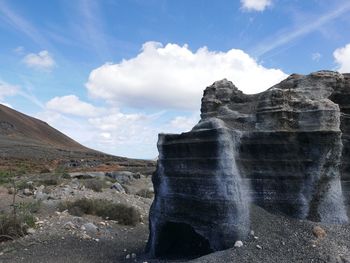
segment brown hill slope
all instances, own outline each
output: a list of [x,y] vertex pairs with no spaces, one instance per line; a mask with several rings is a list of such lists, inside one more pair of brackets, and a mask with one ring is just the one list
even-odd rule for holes
[[105,157],[109,155],[87,148],[42,121],[24,114],[0,104],[0,159],[6,159],[10,158],[38,160],[38,159],[53,160],[73,158],[101,157]]
[[0,171],[12,167],[24,166],[39,170],[43,167],[48,167],[53,170],[58,166],[62,166],[69,169],[85,170],[100,169],[108,170],[126,166],[130,167],[153,166],[154,162],[140,160],[136,160],[108,155],[88,148],[80,144],[42,121],[24,114],[0,104]]
[[0,138],[3,144],[10,140],[12,145],[16,141],[27,144],[34,145],[57,148],[58,149],[74,150],[86,152],[91,150],[81,145],[67,136],[40,120],[26,115],[0,104]]

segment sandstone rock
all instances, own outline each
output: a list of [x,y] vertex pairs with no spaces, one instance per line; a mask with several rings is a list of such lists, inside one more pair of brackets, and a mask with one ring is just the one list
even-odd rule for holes
[[316,238],[321,239],[322,239],[326,237],[326,232],[323,228],[319,226],[315,226],[312,231],[313,234]]
[[[345,204],[350,198],[350,75],[327,71],[321,71],[304,76],[295,74],[264,92],[248,96],[242,92],[229,81],[225,80],[218,81],[204,91],[201,110],[201,120],[191,131],[177,135],[173,134],[160,134],[158,142],[159,157],[156,171],[152,179],[154,186],[155,198],[150,211],[150,235],[147,249],[152,256],[187,255],[200,255],[234,246],[233,240],[248,238],[249,231],[249,203],[253,202],[273,213],[281,213],[296,218],[328,223],[348,223]],[[187,245],[186,239],[192,245]]]

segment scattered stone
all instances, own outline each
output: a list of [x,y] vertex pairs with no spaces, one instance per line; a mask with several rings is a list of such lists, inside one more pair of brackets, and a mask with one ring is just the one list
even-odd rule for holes
[[125,190],[122,186],[122,185],[117,182],[116,182],[109,188],[114,189],[118,192],[123,193],[125,193]]
[[68,230],[76,229],[76,226],[74,225],[75,224],[70,221],[64,224],[64,228]]
[[95,235],[98,231],[98,227],[92,223],[87,223],[83,225],[85,227],[85,231],[90,235]]
[[130,259],[131,255],[130,257],[130,254],[127,254],[125,258],[128,259]]
[[132,259],[136,259],[137,255],[134,253],[132,253],[131,256]]
[[116,171],[114,172],[107,172],[106,175],[107,176],[112,178],[116,180],[121,184],[124,184],[130,182],[133,178],[134,173],[133,173],[129,171]]
[[90,240],[91,238],[88,234],[84,233],[82,235],[82,239],[86,240]]
[[235,242],[234,247],[237,247],[238,248],[243,246],[243,242],[239,240]]
[[326,231],[324,229],[319,226],[315,226],[312,231],[314,236],[318,239],[322,239],[326,237]]
[[44,200],[45,200],[49,199],[49,195],[45,193],[42,193],[44,192],[38,190],[38,191],[35,192],[34,197],[35,199],[43,201]]
[[251,230],[250,233],[251,236],[255,236],[255,234],[254,230]]
[[262,249],[262,246],[258,245],[256,245],[257,250],[258,249]]
[[32,235],[35,234],[36,230],[33,228],[28,228],[27,231],[27,233]]
[[26,188],[23,190],[23,194],[26,196],[30,196],[34,194],[33,193],[30,189]]
[[89,179],[98,177],[102,177],[106,175],[105,174],[104,172],[72,172],[74,173],[69,173],[69,175],[71,178],[84,179]]

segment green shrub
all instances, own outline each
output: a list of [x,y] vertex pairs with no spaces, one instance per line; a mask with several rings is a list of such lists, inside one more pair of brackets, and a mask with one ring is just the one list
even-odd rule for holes
[[7,184],[11,182],[12,178],[12,174],[8,171],[0,171],[0,184]]
[[127,225],[136,225],[140,220],[140,212],[136,208],[129,206],[125,204],[118,204],[111,202],[113,201],[98,199],[79,199],[73,202],[69,202],[61,203],[59,208],[61,211],[66,210],[71,214],[77,216],[81,216],[85,214],[97,215],[105,219],[115,220],[122,224]]
[[40,204],[39,202],[34,202],[30,203],[25,203],[15,204],[14,210],[10,213],[3,213],[5,212],[0,213],[0,242],[3,241],[20,237],[27,234],[27,229],[31,227],[35,227],[35,218],[33,213],[38,211]]

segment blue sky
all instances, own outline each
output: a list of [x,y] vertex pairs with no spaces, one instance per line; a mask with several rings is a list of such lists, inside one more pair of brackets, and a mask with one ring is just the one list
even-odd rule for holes
[[0,0],[0,102],[20,111],[41,119],[85,145],[99,150],[117,155],[140,158],[155,158],[157,154],[157,134],[161,132],[177,133],[189,130],[199,119],[200,98],[205,87],[222,78],[227,78],[246,93],[256,93],[266,89],[292,73],[307,73],[322,69],[336,70],[342,72],[350,72],[350,2],[346,0],[312,0],[308,1],[294,0],[219,0],[215,1],[203,0],[75,0],[35,0],[30,1],[14,0]]

